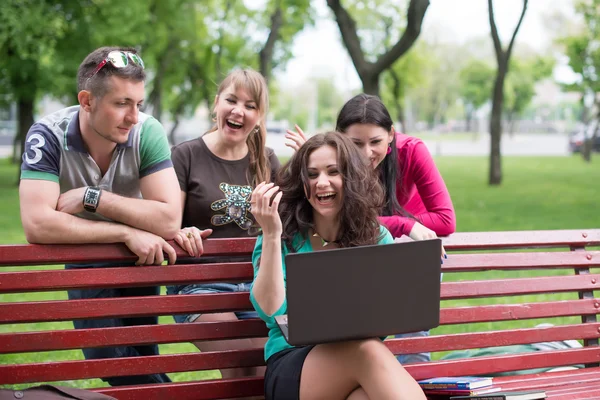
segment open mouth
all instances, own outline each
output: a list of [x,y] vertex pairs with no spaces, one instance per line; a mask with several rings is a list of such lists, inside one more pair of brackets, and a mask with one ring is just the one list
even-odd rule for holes
[[317,201],[321,204],[328,204],[332,203],[335,199],[337,195],[335,192],[329,192],[325,193],[319,194],[316,195]]
[[231,129],[236,130],[241,129],[243,126],[243,124],[239,122],[234,121],[227,119],[226,122],[227,126]]

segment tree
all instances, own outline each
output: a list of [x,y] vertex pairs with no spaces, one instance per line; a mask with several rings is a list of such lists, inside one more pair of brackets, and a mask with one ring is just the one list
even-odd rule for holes
[[490,159],[489,180],[489,185],[497,185],[501,184],[502,178],[501,159],[500,148],[502,128],[502,115],[504,103],[504,82],[509,70],[509,63],[516,37],[524,18],[528,3],[528,0],[523,0],[523,8],[518,22],[508,46],[505,51],[500,40],[494,17],[493,0],[488,0],[489,21],[490,25],[492,38],[496,55],[497,65],[497,72],[493,90],[492,101],[492,111],[490,123],[491,145]]
[[[600,0],[580,0],[576,6],[576,11],[583,19],[580,33],[562,38],[560,42],[564,45],[566,54],[569,58],[569,65],[580,78],[573,84],[565,86],[569,90],[574,90],[581,93],[584,110],[582,120],[588,125],[592,119],[600,119],[600,103],[597,96],[600,90]],[[598,134],[598,130],[594,129],[591,135],[587,135],[583,146],[582,153],[583,158],[589,162],[591,158],[592,144]]]
[[[368,60],[358,35],[356,22],[345,8],[341,5],[340,0],[327,0],[327,4],[333,12],[341,34],[342,40],[350,56],[363,85],[364,93],[379,95],[380,87],[379,79],[382,73],[405,54],[412,46],[420,34],[423,19],[430,2],[426,0],[410,0],[407,13],[407,24],[403,34],[392,47],[381,54],[373,61]],[[385,31],[382,26],[381,32]]]
[[518,59],[511,60],[511,74],[509,74],[505,83],[505,100],[504,109],[506,113],[506,120],[509,126],[509,133],[514,134],[514,122],[516,118],[522,115],[531,102],[535,94],[535,84],[545,78],[551,76],[554,66],[554,60],[549,58],[537,57],[526,60]]
[[[35,104],[39,97],[45,94],[51,94],[56,97],[72,99],[76,98],[76,71],[83,58],[93,49],[107,43],[119,43],[125,45],[134,45],[142,37],[137,33],[144,22],[145,1],[139,0],[124,3],[117,0],[105,0],[101,7],[92,0],[5,0],[0,7],[0,82],[4,83],[0,88],[0,96],[15,102],[18,110],[17,133],[14,140],[13,161],[17,160],[22,151],[26,134],[34,120]],[[123,24],[122,20],[127,20],[127,24]]]
[[230,0],[226,2],[216,1],[178,0],[194,4],[190,10],[178,11],[184,15],[174,20],[178,26],[177,30],[171,29],[167,34],[173,36],[177,57],[170,57],[172,63],[165,71],[165,83],[161,85],[165,93],[166,105],[173,123],[169,136],[172,143],[181,118],[187,115],[192,115],[201,103],[211,106],[216,93],[217,85],[231,69],[239,67],[251,67],[259,70],[268,80],[273,70],[286,63],[291,57],[291,43],[296,34],[313,21],[312,12],[309,0],[272,0],[266,3],[265,8],[258,10],[250,10],[243,2]]
[[492,86],[491,85],[494,73],[493,68],[483,61],[477,60],[471,60],[460,72],[460,95],[463,100],[465,111],[466,129],[469,133],[472,129],[471,124],[473,113],[486,103],[490,99]]
[[259,70],[264,77],[269,81],[271,77],[272,69],[284,64],[291,58],[291,45],[293,40],[298,33],[303,30],[305,26],[313,23],[314,19],[314,10],[311,6],[310,0],[271,0],[267,5],[266,9],[269,19],[264,25],[269,27],[268,36],[259,52]]

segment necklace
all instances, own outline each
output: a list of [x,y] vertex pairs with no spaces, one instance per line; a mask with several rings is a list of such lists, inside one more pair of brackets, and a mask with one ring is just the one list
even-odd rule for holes
[[314,237],[318,237],[321,241],[322,248],[323,247],[325,247],[330,244],[339,244],[339,240],[329,241],[327,241],[322,237],[313,229],[313,233],[314,232],[312,236]]

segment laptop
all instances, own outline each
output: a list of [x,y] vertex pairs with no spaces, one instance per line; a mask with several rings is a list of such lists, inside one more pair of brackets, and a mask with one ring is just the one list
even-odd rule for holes
[[439,326],[440,299],[441,239],[428,240],[327,250],[305,253],[293,253],[286,255],[287,285],[287,315],[276,316],[275,319],[288,343],[295,346],[386,336],[400,333],[415,332],[430,329]]

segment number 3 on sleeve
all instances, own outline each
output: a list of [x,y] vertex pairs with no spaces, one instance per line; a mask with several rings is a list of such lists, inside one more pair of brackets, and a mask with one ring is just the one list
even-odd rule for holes
[[[37,133],[33,133],[35,134],[30,135],[26,143],[26,147],[25,158],[28,164],[32,165],[38,163],[42,158],[42,153],[40,149],[42,147],[46,144],[45,138],[41,135]],[[28,150],[32,150],[35,154],[33,158],[29,158]]]

